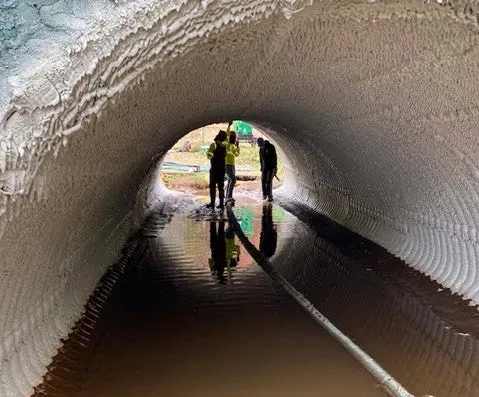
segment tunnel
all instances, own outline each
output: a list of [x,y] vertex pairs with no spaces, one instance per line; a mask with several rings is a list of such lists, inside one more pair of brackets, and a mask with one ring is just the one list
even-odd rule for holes
[[0,67],[2,71],[0,103],[0,257],[2,261],[0,277],[0,396],[27,396],[41,380],[49,362],[82,313],[84,305],[108,266],[117,260],[126,241],[147,215],[151,194],[149,187],[157,162],[178,139],[197,127],[233,119],[244,119],[265,131],[278,145],[285,157],[285,182],[276,195],[324,217],[373,242],[471,305],[479,303],[477,226],[478,222],[479,165],[477,132],[479,91],[474,79],[479,69],[477,2],[468,1],[397,1],[212,0],[58,2],[41,0],[37,2],[9,1],[0,6],[3,25]]

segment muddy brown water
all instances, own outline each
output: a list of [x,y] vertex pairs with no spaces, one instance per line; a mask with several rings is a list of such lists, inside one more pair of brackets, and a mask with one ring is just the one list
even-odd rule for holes
[[[85,397],[114,396],[300,396],[386,396],[377,381],[295,303],[257,266],[232,233],[227,221],[177,214],[172,219],[161,217],[150,220],[122,278],[114,288],[91,340],[82,342],[82,346],[54,361],[44,384],[37,389],[36,395]],[[395,263],[389,272],[371,266],[371,256],[363,245],[348,235],[338,245],[337,231],[315,230],[314,221],[309,225],[280,207],[249,203],[237,206],[235,211],[247,236],[264,252],[281,272],[345,333],[371,355],[411,392],[419,396],[426,394],[449,397],[460,396],[478,396],[479,346],[475,338],[438,314],[431,301],[444,308],[442,294],[435,301],[432,293],[424,297],[423,287],[413,290],[421,276],[408,272],[411,283]],[[394,260],[383,254],[381,263]]]

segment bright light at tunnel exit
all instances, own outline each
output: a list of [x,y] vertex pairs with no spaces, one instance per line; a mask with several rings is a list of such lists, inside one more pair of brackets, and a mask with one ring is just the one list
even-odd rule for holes
[[[209,175],[210,163],[206,154],[210,145],[219,131],[227,129],[228,123],[218,123],[205,126],[192,131],[179,139],[167,153],[162,162],[160,175],[161,181],[168,189],[194,195],[201,200],[207,201],[209,194]],[[259,151],[256,141],[259,137],[271,140],[264,132],[244,121],[234,120],[231,130],[236,132],[239,141],[240,153],[235,163],[237,181],[234,189],[234,193],[244,197],[260,198],[261,194],[261,177]],[[284,175],[283,163],[280,155],[278,155],[278,178],[274,180],[274,188],[279,187],[283,181]]]

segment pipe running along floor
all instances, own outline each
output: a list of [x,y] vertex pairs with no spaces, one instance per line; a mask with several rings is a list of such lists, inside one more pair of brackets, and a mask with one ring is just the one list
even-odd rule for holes
[[[205,219],[204,214],[195,211],[191,214],[175,214],[169,223],[165,217],[153,217],[143,230],[143,237],[121,281],[115,289],[101,319],[101,329],[78,376],[65,371],[60,375],[62,363],[54,363],[44,385],[37,389],[37,395],[86,397],[113,396],[262,396],[386,396],[377,381],[278,287],[246,253],[224,219]],[[363,260],[370,257],[357,254],[369,250],[353,238],[331,241],[326,236],[338,236],[338,230],[327,230],[327,223],[317,230],[306,223],[320,224],[304,217],[305,223],[279,206],[250,203],[236,206],[235,211],[247,236],[268,256],[281,272],[343,331],[370,354],[407,388],[418,396],[428,393],[438,396],[478,396],[475,355],[476,338],[457,331],[452,324],[436,315],[424,298],[403,287],[408,277],[421,278],[417,274],[401,273],[395,264],[387,271]],[[376,256],[375,263],[394,260],[384,253],[382,259]],[[463,344],[453,340],[459,334]]]

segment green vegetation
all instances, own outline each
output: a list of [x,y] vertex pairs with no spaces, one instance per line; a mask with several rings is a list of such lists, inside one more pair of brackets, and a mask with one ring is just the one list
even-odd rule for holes
[[209,177],[207,173],[162,173],[162,179],[165,184],[168,188],[180,191],[195,190],[195,191],[208,189],[209,184]]

